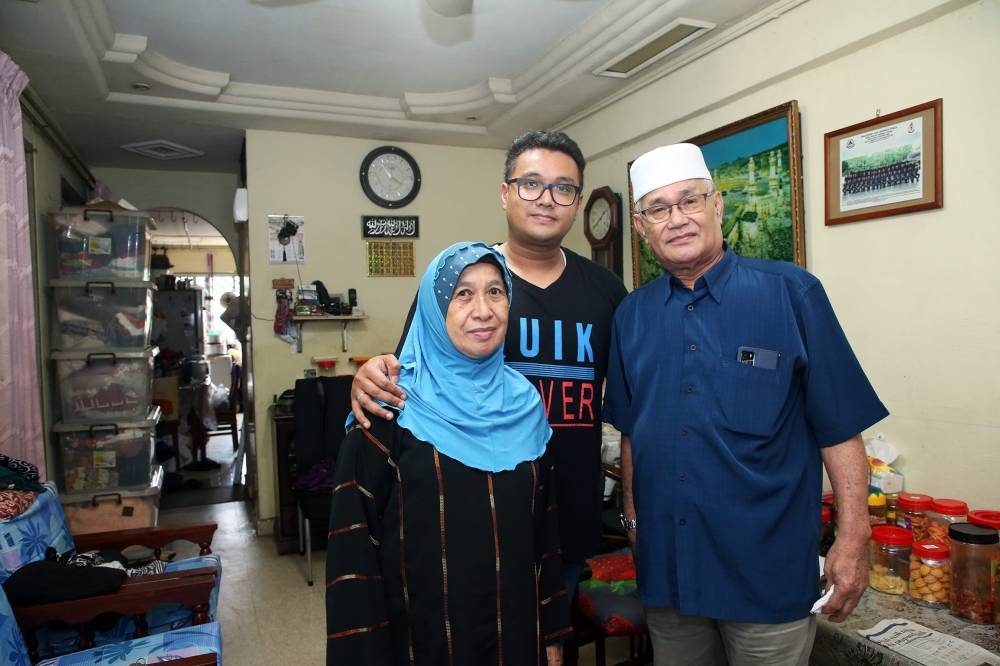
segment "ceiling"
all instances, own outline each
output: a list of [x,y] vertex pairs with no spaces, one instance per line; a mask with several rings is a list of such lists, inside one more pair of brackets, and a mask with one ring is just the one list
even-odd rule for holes
[[[31,91],[88,166],[237,172],[244,131],[252,128],[464,146],[505,147],[514,135],[530,127],[551,128],[691,61],[805,0],[285,0],[3,0],[0,4],[0,47],[29,75]],[[678,20],[713,27],[625,79],[594,74],[599,69],[675,25]],[[195,151],[193,155],[165,161],[127,151],[121,145],[162,141],[151,150],[158,157],[173,157],[171,143]]]

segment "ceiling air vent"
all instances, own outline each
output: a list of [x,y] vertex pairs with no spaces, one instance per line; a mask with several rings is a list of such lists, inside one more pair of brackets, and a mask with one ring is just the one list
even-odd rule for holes
[[647,67],[694,40],[716,26],[712,23],[679,17],[662,29],[657,31],[644,40],[633,46],[628,52],[592,71],[597,75],[618,78],[627,78]]
[[201,151],[168,141],[164,140],[147,141],[122,145],[121,148],[144,156],[159,160],[171,160],[202,156],[205,154]]

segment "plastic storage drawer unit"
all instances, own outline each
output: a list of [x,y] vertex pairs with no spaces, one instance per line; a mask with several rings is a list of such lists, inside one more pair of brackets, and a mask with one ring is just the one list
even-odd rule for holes
[[107,279],[150,280],[150,245],[149,230],[153,223],[152,218],[144,212],[124,210],[110,203],[107,208],[97,207],[66,208],[50,215],[56,236],[55,263],[59,277],[79,279]]
[[90,281],[54,280],[49,283],[53,290],[54,316],[53,347],[63,350],[103,350],[109,348],[145,349],[150,342],[153,282],[136,281]]
[[59,435],[63,476],[63,489],[70,493],[88,490],[127,489],[141,489],[149,485],[151,478],[155,439],[155,429],[160,416],[160,408],[155,406],[150,408],[145,420],[104,424],[80,425],[57,423],[51,429]]
[[103,423],[126,420],[140,420],[144,418],[151,403],[153,366],[153,358],[158,352],[158,347],[151,347],[144,350],[111,350],[103,352],[53,352],[60,397],[62,421],[66,423]]
[[80,534],[157,526],[160,495],[163,482],[163,468],[155,465],[151,482],[141,490],[120,490],[98,493],[63,494],[60,497],[70,530],[74,534]]

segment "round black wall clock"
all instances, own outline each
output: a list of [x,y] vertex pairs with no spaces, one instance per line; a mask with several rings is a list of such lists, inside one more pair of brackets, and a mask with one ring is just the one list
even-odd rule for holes
[[394,209],[402,207],[413,201],[419,192],[421,181],[420,170],[414,158],[408,153],[400,148],[387,145],[374,149],[364,158],[360,170],[360,180],[362,188],[368,198],[378,206]]

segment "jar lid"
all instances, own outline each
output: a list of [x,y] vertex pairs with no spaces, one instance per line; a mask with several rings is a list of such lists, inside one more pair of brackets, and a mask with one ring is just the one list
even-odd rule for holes
[[897,503],[897,508],[903,509],[920,510],[927,510],[931,508],[933,498],[929,495],[914,493],[900,493]]
[[964,543],[985,545],[996,544],[1000,541],[1000,537],[997,529],[968,523],[954,523],[949,528],[949,537],[956,540]]
[[943,515],[948,515],[952,516],[965,515],[968,513],[968,506],[966,502],[954,499],[936,499],[932,501],[931,510]]
[[1000,511],[988,510],[975,510],[968,513],[968,522],[975,525],[990,527],[1000,530]]
[[828,523],[831,521],[832,517],[830,508],[826,506],[821,506],[821,519],[823,523]]
[[824,504],[830,505],[834,504],[834,493],[831,491],[826,491],[822,493],[821,502]]
[[889,525],[876,525],[871,528],[872,540],[879,543],[894,545],[902,545],[909,546],[912,542],[912,532],[903,528]]
[[913,543],[912,552],[916,555],[929,559],[945,559],[949,557],[950,553],[950,549],[949,545],[933,540],[924,540]]

